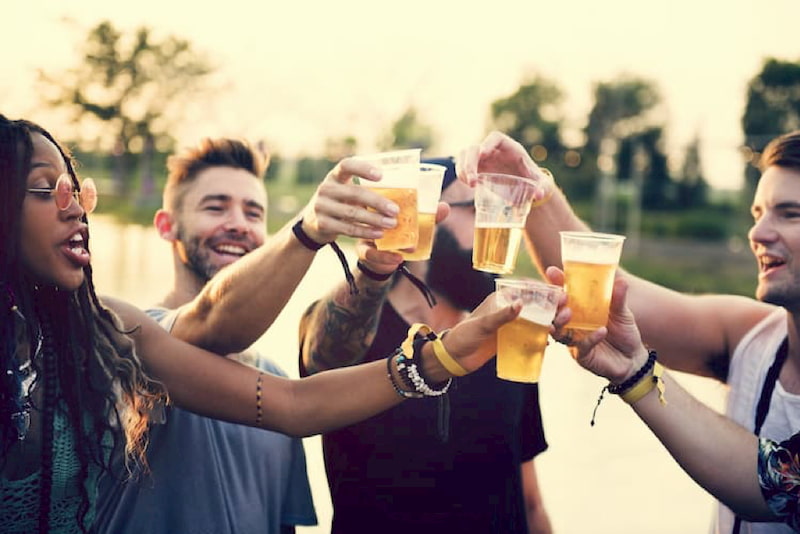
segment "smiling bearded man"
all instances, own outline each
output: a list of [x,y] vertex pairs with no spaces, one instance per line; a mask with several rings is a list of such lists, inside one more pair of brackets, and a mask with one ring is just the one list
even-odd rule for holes
[[[310,491],[301,439],[206,418],[168,405],[164,422],[152,426],[147,457],[150,473],[137,473],[132,481],[118,481],[106,476],[101,482],[97,530],[101,534],[196,532],[282,534],[294,532],[295,525],[313,525],[317,522]],[[173,245],[174,286],[158,306],[147,312],[176,337],[182,320],[209,311],[194,301],[212,277],[225,267],[240,260],[247,261],[249,253],[263,245],[266,239],[267,193],[262,179],[268,159],[241,141],[226,139],[207,139],[198,146],[168,159],[169,173],[162,206],[153,219],[160,236]],[[276,375],[287,376],[277,365],[252,350],[228,356]]]

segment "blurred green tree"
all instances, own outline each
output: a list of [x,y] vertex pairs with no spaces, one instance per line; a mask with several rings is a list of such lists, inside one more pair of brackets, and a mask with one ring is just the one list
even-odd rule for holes
[[566,149],[562,141],[561,130],[564,118],[560,107],[564,97],[563,90],[553,81],[538,74],[528,77],[514,93],[506,97],[498,99],[491,103],[490,128],[504,132],[522,144],[535,161],[561,177],[560,171],[563,167],[563,158]]
[[435,137],[434,131],[432,127],[422,121],[419,117],[416,109],[412,105],[396,120],[378,142],[378,146],[380,150],[411,148],[421,148],[423,152],[427,151],[434,143]]
[[763,61],[762,69],[748,83],[746,107],[742,118],[742,126],[744,134],[746,160],[744,193],[749,203],[760,175],[758,169],[758,160],[767,143],[774,137],[800,128],[800,61],[794,62],[772,58],[768,58]]
[[92,122],[104,133],[99,137],[113,140],[110,146],[101,148],[111,149],[115,161],[112,176],[117,194],[128,194],[130,175],[127,169],[133,162],[132,154],[141,153],[139,198],[150,196],[154,191],[153,157],[156,150],[171,150],[174,141],[170,133],[171,127],[180,120],[187,101],[204,88],[205,78],[215,70],[204,57],[193,49],[189,41],[173,36],[157,39],[149,28],[141,27],[128,35],[115,28],[110,21],[103,21],[91,29],[79,48],[77,65],[62,72],[47,73],[39,70],[39,81],[45,103],[55,108],[68,109],[75,123]]
[[597,197],[599,203],[612,203],[616,182],[628,183],[634,201],[643,209],[666,208],[674,205],[676,196],[674,184],[669,173],[667,158],[664,147],[665,120],[660,91],[655,82],[624,73],[613,80],[597,82],[594,86],[594,103],[584,129],[585,143],[582,149],[582,160],[575,184],[585,197],[600,192]]
[[701,145],[699,137],[696,135],[686,148],[682,165],[677,182],[677,205],[687,208],[692,208],[704,206],[708,203],[708,196],[709,186],[703,175],[701,156]]

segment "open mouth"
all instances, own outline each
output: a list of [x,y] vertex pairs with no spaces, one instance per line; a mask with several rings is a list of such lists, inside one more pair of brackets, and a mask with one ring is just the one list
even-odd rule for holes
[[82,231],[79,231],[74,234],[66,241],[64,246],[67,257],[75,264],[81,267],[85,266],[89,263],[90,255],[86,246],[86,237]]
[[215,253],[222,255],[227,255],[231,256],[240,257],[244,256],[248,251],[246,247],[238,245],[226,244],[222,244],[211,247]]
[[787,263],[784,260],[780,258],[772,256],[765,256],[759,256],[759,270],[763,273],[767,273],[781,267]]

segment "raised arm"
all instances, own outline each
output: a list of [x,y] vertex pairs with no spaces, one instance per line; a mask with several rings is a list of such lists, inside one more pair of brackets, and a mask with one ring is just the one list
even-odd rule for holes
[[[700,375],[725,379],[719,370],[725,368],[733,350],[748,330],[775,308],[748,298],[729,295],[710,295],[698,296],[682,294],[633,275],[621,268],[616,273],[627,281],[629,288],[628,304],[635,314],[643,337],[648,344],[659,347],[661,357],[671,368]],[[560,231],[589,230],[588,225],[577,216],[562,191],[553,184],[551,192],[530,211],[525,228],[526,243],[531,257],[542,275],[548,266],[563,268],[561,261]],[[491,132],[481,144],[469,147],[461,152],[458,162],[459,179],[472,183],[478,172],[495,171],[533,177],[541,175],[540,169],[520,144],[503,133]]]
[[[173,337],[138,309],[126,303],[112,299],[104,299],[105,304],[117,313],[126,329],[135,329],[132,335],[138,353],[148,371],[165,385],[173,402],[184,408],[206,416],[277,431],[295,436],[307,436],[355,423],[394,406],[402,400],[392,383],[407,391],[397,362],[393,359],[390,367],[393,381],[387,375],[386,360],[336,370],[297,380],[278,377],[229,359],[221,358]],[[487,301],[471,316],[452,329],[443,341],[444,349],[467,370],[472,371],[483,365],[495,353],[497,328],[519,314],[519,306],[492,311],[492,303]],[[420,373],[431,383],[443,382],[451,376],[439,362],[430,342],[423,345],[421,351]]]
[[301,359],[305,374],[311,374],[330,369],[361,363],[373,341],[380,320],[381,310],[393,282],[391,276],[403,260],[401,255],[392,252],[378,251],[371,243],[361,242],[357,245],[359,259],[371,272],[390,277],[379,281],[367,276],[360,268],[352,269],[359,293],[353,294],[346,283],[340,283],[327,295],[309,307],[302,318],[300,325],[300,343]]
[[382,229],[394,226],[397,206],[379,195],[352,183],[352,176],[356,175],[369,179],[380,179],[380,172],[367,163],[348,158],[340,162],[325,178],[300,216],[289,223],[266,241],[264,245],[221,271],[208,282],[196,298],[182,307],[172,331],[179,338],[217,353],[224,354],[242,351],[253,343],[270,326],[286,304],[313,261],[315,252],[301,243],[293,233],[292,226],[302,217],[302,229],[311,240],[320,244],[332,242],[340,235],[373,239],[382,235]]
[[[326,296],[309,307],[300,321],[300,342],[301,360],[305,375],[362,362],[373,341],[378,327],[382,309],[393,283],[392,275],[403,261],[402,255],[393,252],[377,250],[373,241],[361,240],[356,245],[358,260],[372,275],[367,275],[361,268],[352,269],[359,293],[354,295],[346,284],[340,284]],[[450,209],[446,203],[440,203],[437,210],[436,219],[437,224],[449,215]]]
[[[760,489],[758,473],[758,440],[753,434],[695,399],[665,372],[663,376],[663,402],[658,387],[644,388],[639,399],[629,397],[640,384],[654,386],[656,373],[651,370],[620,393],[649,427],[686,472],[701,486],[740,515],[756,521],[776,521],[775,517],[767,506]],[[646,364],[649,356],[640,336],[633,315],[625,303],[627,284],[623,279],[616,280],[608,325],[593,332],[571,348],[579,364],[595,374],[608,378],[611,384],[624,384]],[[560,313],[556,319],[556,328],[561,327],[569,317]],[[551,281],[558,282],[561,275],[554,269],[548,269]],[[559,329],[555,339],[562,339]]]

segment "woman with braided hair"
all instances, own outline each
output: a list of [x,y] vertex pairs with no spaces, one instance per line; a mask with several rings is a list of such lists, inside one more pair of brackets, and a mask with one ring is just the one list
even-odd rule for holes
[[[452,376],[440,359],[447,354],[468,372],[484,364],[494,352],[495,330],[518,315],[518,305],[494,311],[488,302],[450,331],[445,340],[410,344],[382,361],[323,373],[296,381],[262,373],[257,369],[179,341],[135,307],[117,300],[97,297],[92,281],[87,214],[95,208],[97,194],[90,180],[79,183],[71,157],[46,130],[29,121],[0,117],[0,231],[3,237],[0,266],[0,531],[8,533],[53,532],[61,533],[88,532],[92,525],[98,473],[109,468],[114,451],[124,451],[130,461],[143,461],[150,410],[168,395],[170,401],[203,415],[300,436],[312,435],[361,420],[392,407],[406,398],[440,394]],[[238,350],[238,345],[214,348],[219,352]],[[249,344],[255,339],[238,339],[230,342]]]

